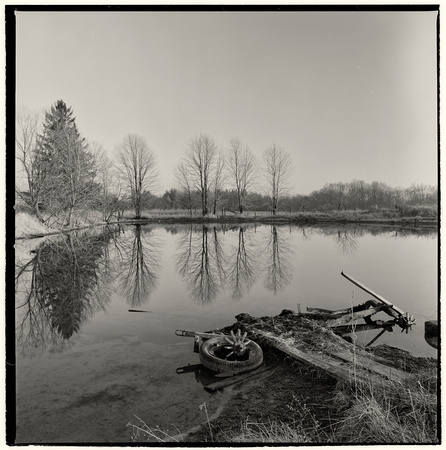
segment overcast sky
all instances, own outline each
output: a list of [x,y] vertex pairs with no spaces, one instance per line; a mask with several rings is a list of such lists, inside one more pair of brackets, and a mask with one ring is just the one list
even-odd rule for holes
[[73,108],[79,130],[86,140],[100,142],[111,153],[126,134],[135,133],[144,137],[157,156],[162,177],[158,194],[173,186],[172,173],[190,138],[202,133],[210,135],[220,147],[227,148],[230,138],[237,136],[260,158],[264,150],[274,142],[292,155],[294,193],[308,194],[327,183],[360,179],[367,182],[382,181],[393,187],[407,187],[413,182],[435,185],[437,181],[437,109],[436,12],[246,12],[234,13],[188,12],[86,13],[17,12],[17,104],[36,110],[47,109],[60,98]]

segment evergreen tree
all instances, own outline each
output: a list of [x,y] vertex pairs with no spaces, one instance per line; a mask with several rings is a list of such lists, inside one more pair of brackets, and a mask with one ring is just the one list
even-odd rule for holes
[[44,205],[54,211],[65,212],[67,225],[71,225],[72,215],[75,208],[82,206],[92,198],[92,190],[95,173],[95,163],[93,155],[89,152],[87,143],[78,131],[72,109],[59,99],[46,113],[42,134],[38,137],[37,146],[37,162],[44,177],[44,186],[42,198]]

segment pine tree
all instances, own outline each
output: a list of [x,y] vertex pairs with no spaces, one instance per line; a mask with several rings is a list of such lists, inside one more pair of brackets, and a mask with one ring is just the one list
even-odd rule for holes
[[66,213],[66,224],[70,226],[74,209],[84,204],[91,198],[93,181],[95,173],[95,164],[93,156],[89,151],[85,139],[81,137],[76,125],[72,109],[59,99],[46,113],[43,128],[43,133],[39,136],[37,144],[37,163],[43,176],[44,184],[42,199],[44,206],[54,211]]

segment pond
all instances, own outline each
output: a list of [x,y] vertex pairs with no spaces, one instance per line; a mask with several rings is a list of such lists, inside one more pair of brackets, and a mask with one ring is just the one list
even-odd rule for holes
[[[131,226],[112,231],[104,229],[48,239],[29,252],[26,241],[16,242],[16,444],[120,443],[131,442],[137,425],[143,422],[175,436],[205,421],[203,402],[211,415],[225,400],[225,394],[211,395],[202,386],[214,378],[211,372],[195,368],[200,359],[193,351],[193,339],[175,336],[176,329],[205,331],[232,325],[237,314],[244,312],[254,316],[277,315],[284,309],[305,311],[308,306],[335,310],[362,303],[371,297],[341,276],[344,271],[416,318],[417,323],[409,333],[384,333],[374,345],[386,343],[423,356],[437,356],[437,351],[424,341],[424,321],[438,318],[438,236],[435,230],[369,226],[336,226],[318,227],[254,225],[244,226],[163,225]],[[357,338],[366,343],[372,340],[380,331],[361,332]]]

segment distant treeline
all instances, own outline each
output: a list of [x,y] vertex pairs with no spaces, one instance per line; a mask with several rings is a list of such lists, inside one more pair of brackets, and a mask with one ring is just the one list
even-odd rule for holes
[[381,182],[367,183],[358,179],[348,183],[330,183],[308,195],[291,195],[291,182],[293,171],[290,155],[275,143],[265,149],[260,162],[248,146],[235,137],[224,147],[218,146],[210,136],[201,134],[190,139],[174,170],[175,186],[160,195],[154,194],[159,176],[156,155],[142,136],[130,134],[117,144],[111,160],[102,145],[88,142],[78,131],[72,109],[59,99],[46,113],[42,124],[37,113],[22,109],[17,116],[16,131],[16,143],[17,181],[16,189],[17,205],[24,204],[43,222],[50,216],[59,218],[68,226],[72,224],[74,215],[87,210],[100,211],[104,222],[128,209],[134,210],[134,217],[140,218],[143,210],[151,209],[166,210],[186,210],[189,215],[199,214],[203,216],[224,214],[231,211],[239,215],[249,211],[292,212],[367,210],[391,209],[401,215],[434,215],[439,201],[437,187],[415,184],[407,188],[393,188]]
[[[410,216],[410,212],[415,206],[418,211],[422,211],[424,206],[429,210],[436,209],[438,204],[438,193],[437,188],[421,184],[413,184],[408,188],[393,188],[382,182],[366,183],[360,180],[355,180],[349,183],[330,183],[308,195],[295,195],[282,197],[278,207],[278,211],[287,212],[347,210],[356,209],[367,210],[394,209],[402,213],[407,212]],[[160,196],[153,195],[147,192],[143,195],[143,209],[160,209],[164,210],[189,209],[189,197],[178,189],[172,188]],[[253,192],[246,195],[246,211],[269,211],[270,200],[268,196]],[[238,211],[238,199],[236,190],[222,190],[219,194],[219,202],[220,208],[218,213],[230,211]],[[192,198],[193,210],[200,210],[200,203],[199,192],[194,192]],[[131,204],[126,205],[130,208]]]

